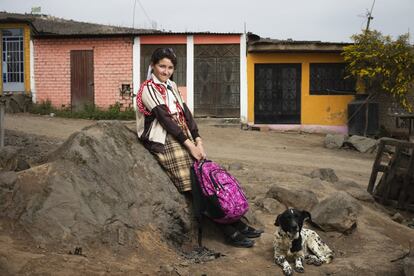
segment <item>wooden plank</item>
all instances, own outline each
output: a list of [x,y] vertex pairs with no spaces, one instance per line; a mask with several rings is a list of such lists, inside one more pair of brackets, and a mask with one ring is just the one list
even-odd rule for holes
[[401,153],[404,147],[400,144],[401,145],[397,145],[396,150],[391,159],[389,163],[389,166],[388,173],[385,174],[385,179],[384,177],[386,187],[385,189],[385,193],[383,194],[382,201],[383,202],[390,197],[391,189],[394,179],[395,178],[398,166],[400,165]]
[[406,169],[403,181],[403,186],[400,192],[400,194],[398,200],[398,205],[400,208],[404,208],[407,203],[411,200],[414,195],[410,195],[410,186],[414,181],[413,177],[414,175],[414,150],[413,150],[410,157],[409,161],[408,166]]
[[386,172],[387,170],[382,166],[380,167],[381,160],[383,153],[383,152],[385,145],[385,141],[381,140],[379,145],[378,148],[377,154],[374,162],[367,190],[370,194],[372,194],[374,189],[375,184],[378,174],[379,170],[380,171]]

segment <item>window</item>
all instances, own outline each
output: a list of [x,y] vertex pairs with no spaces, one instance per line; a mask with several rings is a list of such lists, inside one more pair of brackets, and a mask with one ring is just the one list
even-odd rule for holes
[[172,80],[177,83],[178,86],[186,86],[186,45],[165,45],[167,44],[159,45],[150,45],[144,44],[146,45],[141,45],[141,83],[145,80],[147,76],[148,68],[151,62],[151,56],[154,50],[158,48],[172,48],[176,54],[177,60],[177,68],[175,68]]
[[355,94],[356,83],[354,78],[345,78],[346,74],[345,70],[346,64],[344,63],[310,63],[310,95],[338,95]]
[[4,91],[24,91],[24,56],[23,33],[23,29],[2,29],[2,71],[3,87]]

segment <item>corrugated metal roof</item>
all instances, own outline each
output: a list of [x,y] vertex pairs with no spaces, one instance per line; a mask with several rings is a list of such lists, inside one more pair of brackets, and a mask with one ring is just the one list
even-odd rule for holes
[[64,19],[46,15],[21,14],[15,13],[0,12],[0,23],[19,22],[29,23],[35,28],[34,36],[42,38],[65,37],[77,37],[100,36],[140,35],[152,35],[156,34],[163,35],[192,35],[196,34],[201,35],[239,35],[242,33],[221,33],[204,31],[206,32],[180,32],[164,31],[152,29],[139,29],[90,23]]
[[150,29],[138,29],[123,27],[81,22],[59,18],[51,16],[43,15],[23,14],[0,12],[0,22],[6,23],[7,22],[26,22],[31,24],[35,29],[35,36],[40,37],[67,36],[86,36],[93,35],[91,36],[102,35],[131,35],[148,34],[161,33],[161,31]]

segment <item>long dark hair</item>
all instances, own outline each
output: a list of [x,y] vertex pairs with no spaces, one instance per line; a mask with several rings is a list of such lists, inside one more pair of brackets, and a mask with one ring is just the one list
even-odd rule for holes
[[151,63],[154,65],[164,58],[166,58],[170,60],[173,64],[176,69],[177,63],[177,59],[173,49],[171,48],[157,48],[152,54],[151,59]]

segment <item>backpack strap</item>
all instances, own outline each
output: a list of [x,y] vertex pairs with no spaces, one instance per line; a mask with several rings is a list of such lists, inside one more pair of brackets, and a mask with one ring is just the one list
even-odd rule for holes
[[192,166],[190,171],[190,175],[192,188],[193,208],[194,216],[198,224],[198,245],[201,249],[202,245],[202,224],[203,214],[205,211],[205,204],[204,199],[201,193],[201,188],[197,178],[194,170],[194,166]]

